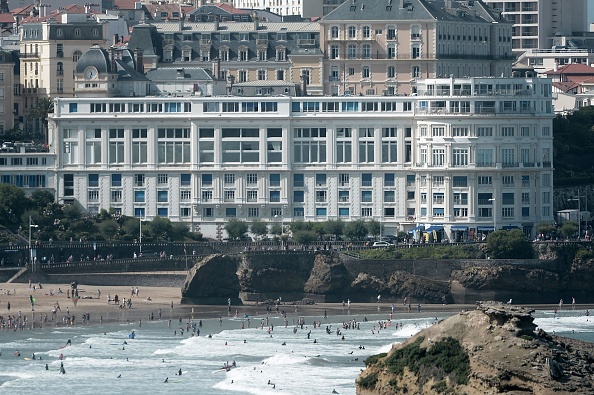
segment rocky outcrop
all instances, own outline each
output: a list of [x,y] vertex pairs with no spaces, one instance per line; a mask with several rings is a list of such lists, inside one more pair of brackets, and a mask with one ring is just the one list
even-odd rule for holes
[[240,288],[236,275],[237,267],[237,260],[234,256],[220,255],[210,255],[199,262],[191,268],[182,287],[182,303],[201,304],[226,304],[228,298],[232,298],[236,304]]
[[231,255],[212,255],[197,264],[189,273],[182,293],[185,302],[226,303],[228,297],[237,298],[239,294],[245,300],[260,301],[282,297],[285,301],[297,301],[307,297],[317,301],[338,302],[349,299],[353,302],[374,302],[380,294],[384,301],[401,301],[406,297],[413,303],[473,303],[477,300],[495,300],[506,301],[511,298],[516,303],[558,303],[560,299],[570,300],[574,296],[579,303],[594,302],[594,265],[592,260],[560,258],[554,261],[522,260],[405,260],[399,259],[379,261],[351,259],[335,251],[254,251]]
[[357,380],[357,395],[381,394],[385,395],[406,393],[413,394],[455,394],[479,395],[503,393],[510,394],[567,394],[571,393],[588,394],[594,393],[592,378],[594,374],[594,344],[553,336],[535,328],[530,310],[494,302],[480,303],[477,310],[464,312],[440,322],[422,331],[402,344],[395,345],[389,353],[370,357],[366,361],[366,368]]

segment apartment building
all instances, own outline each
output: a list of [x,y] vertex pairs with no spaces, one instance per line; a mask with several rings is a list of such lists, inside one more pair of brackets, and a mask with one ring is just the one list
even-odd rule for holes
[[4,131],[12,129],[18,125],[18,89],[19,85],[18,78],[18,54],[14,51],[0,49],[0,134],[4,134]]
[[588,32],[587,9],[587,0],[500,0],[496,1],[486,0],[485,2],[495,10],[501,12],[507,20],[513,23],[512,46],[514,53],[519,54],[529,49],[552,49],[555,36],[570,36],[575,32]]
[[343,3],[321,20],[321,47],[324,53],[324,93],[333,95],[352,94],[411,94],[411,81],[416,78],[483,76],[510,76],[512,67],[511,34],[512,25],[493,12],[482,1],[375,0],[357,0]]
[[274,80],[291,82],[297,85],[307,84],[306,89],[309,94],[322,94],[322,54],[320,50],[320,24],[313,22],[297,22],[289,23],[261,22],[256,20],[252,22],[214,22],[156,23],[135,25],[127,47],[143,49],[144,70],[149,70],[159,67],[186,67],[193,66],[211,70],[214,78],[228,80],[230,85],[236,82]]
[[209,237],[216,237],[230,218],[273,221],[379,220],[387,233],[433,229],[446,239],[473,239],[481,232],[517,227],[531,234],[539,221],[552,221],[552,130],[551,81],[547,79],[453,78],[445,79],[419,79],[413,82],[412,96],[293,97],[285,96],[250,97],[232,96],[207,97],[61,98],[55,100],[55,111],[50,120],[50,137],[56,160],[56,186],[58,202],[79,204],[91,213],[111,208],[122,214],[151,219],[157,215],[184,222]]
[[323,3],[319,0],[234,0],[234,5],[236,8],[251,9],[259,9],[268,10],[274,13],[285,16],[292,15],[299,15],[304,18],[319,17],[323,16]]

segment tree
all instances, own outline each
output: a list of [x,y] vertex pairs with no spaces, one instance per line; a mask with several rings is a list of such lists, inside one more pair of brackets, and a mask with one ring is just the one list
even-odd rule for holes
[[325,235],[325,228],[324,223],[316,222],[314,222],[311,229],[315,232],[320,240],[322,240],[324,235]]
[[550,234],[556,230],[554,225],[549,222],[544,221],[537,224],[536,229],[537,234],[549,235]]
[[121,225],[123,230],[128,237],[133,238],[138,238],[140,233],[140,219],[132,217],[122,217]]
[[119,228],[118,224],[113,220],[112,219],[108,219],[103,221],[99,224],[99,231],[101,235],[102,235],[104,239],[111,241],[113,240],[114,236],[116,236]]
[[45,209],[49,205],[55,202],[54,194],[49,191],[45,190],[35,190],[29,198],[34,207],[38,209]]
[[360,240],[366,237],[368,233],[368,229],[366,223],[362,220],[350,221],[346,226],[345,225],[344,234],[348,239],[353,240]]
[[158,240],[160,238],[167,239],[170,235],[172,229],[172,225],[171,221],[167,218],[157,216],[153,220],[148,223],[148,228],[152,236]]
[[297,243],[307,245],[311,243],[317,239],[317,235],[314,231],[310,230],[300,230],[296,232],[293,232],[293,238]]
[[563,235],[568,238],[572,237],[576,234],[577,234],[579,227],[577,222],[573,221],[565,221],[560,230]]
[[236,219],[230,219],[224,226],[230,240],[240,239],[245,237],[248,230],[248,226],[246,222]]
[[333,235],[335,239],[339,239],[337,238],[342,235],[344,230],[345,225],[343,221],[339,220],[327,220],[324,225],[325,233],[328,234]]
[[283,233],[283,227],[278,223],[272,223],[270,226],[270,233],[276,237],[280,237]]
[[64,217],[69,220],[71,221],[75,221],[81,218],[82,216],[82,212],[80,208],[76,205],[74,204],[70,204],[72,205],[65,205],[63,209]]
[[487,238],[487,249],[490,256],[496,259],[528,259],[533,257],[533,249],[531,244],[521,230],[517,229],[512,230],[501,230],[490,233]]
[[368,233],[372,235],[376,238],[381,234],[382,234],[383,228],[382,224],[378,221],[376,220],[372,220],[367,223]]
[[[172,223],[172,227],[170,231],[169,236],[172,240],[181,241],[183,241],[185,237],[189,235],[189,228],[187,224],[182,222],[175,222],[177,223]],[[201,239],[201,235],[200,233],[200,237]]]
[[41,97],[32,109],[27,117],[27,121],[32,121],[41,122],[43,129],[44,143],[48,145],[48,115],[54,112],[54,103],[52,99],[48,97]]
[[298,221],[292,221],[290,225],[291,232],[295,233],[296,232],[304,230],[311,230],[311,224],[310,222]]
[[23,190],[15,186],[8,184],[0,184],[0,224],[5,225],[17,225],[21,217],[28,205],[28,201]]
[[256,237],[263,238],[268,234],[268,228],[266,224],[260,220],[254,220],[250,226],[250,232],[256,236]]

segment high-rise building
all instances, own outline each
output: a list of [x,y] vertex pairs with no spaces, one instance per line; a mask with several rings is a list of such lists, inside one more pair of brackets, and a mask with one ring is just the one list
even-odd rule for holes
[[570,36],[575,32],[583,32],[588,31],[587,10],[587,0],[500,0],[496,1],[486,0],[485,2],[495,10],[503,13],[506,19],[513,23],[512,46],[514,52],[519,53],[529,49],[550,49],[553,45],[554,36]]

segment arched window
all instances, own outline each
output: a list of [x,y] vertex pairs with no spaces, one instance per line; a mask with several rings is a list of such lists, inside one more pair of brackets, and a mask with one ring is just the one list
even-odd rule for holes
[[99,35],[99,30],[96,28],[95,27],[92,31],[93,38],[94,37],[98,37]]
[[82,52],[78,50],[77,50],[73,52],[72,58],[74,62],[77,62],[80,58],[82,56]]
[[57,37],[63,37],[63,29],[59,28],[60,29],[57,29],[56,33]]
[[80,28],[76,28],[74,32],[74,34],[76,37],[80,37],[81,33],[81,29]]

